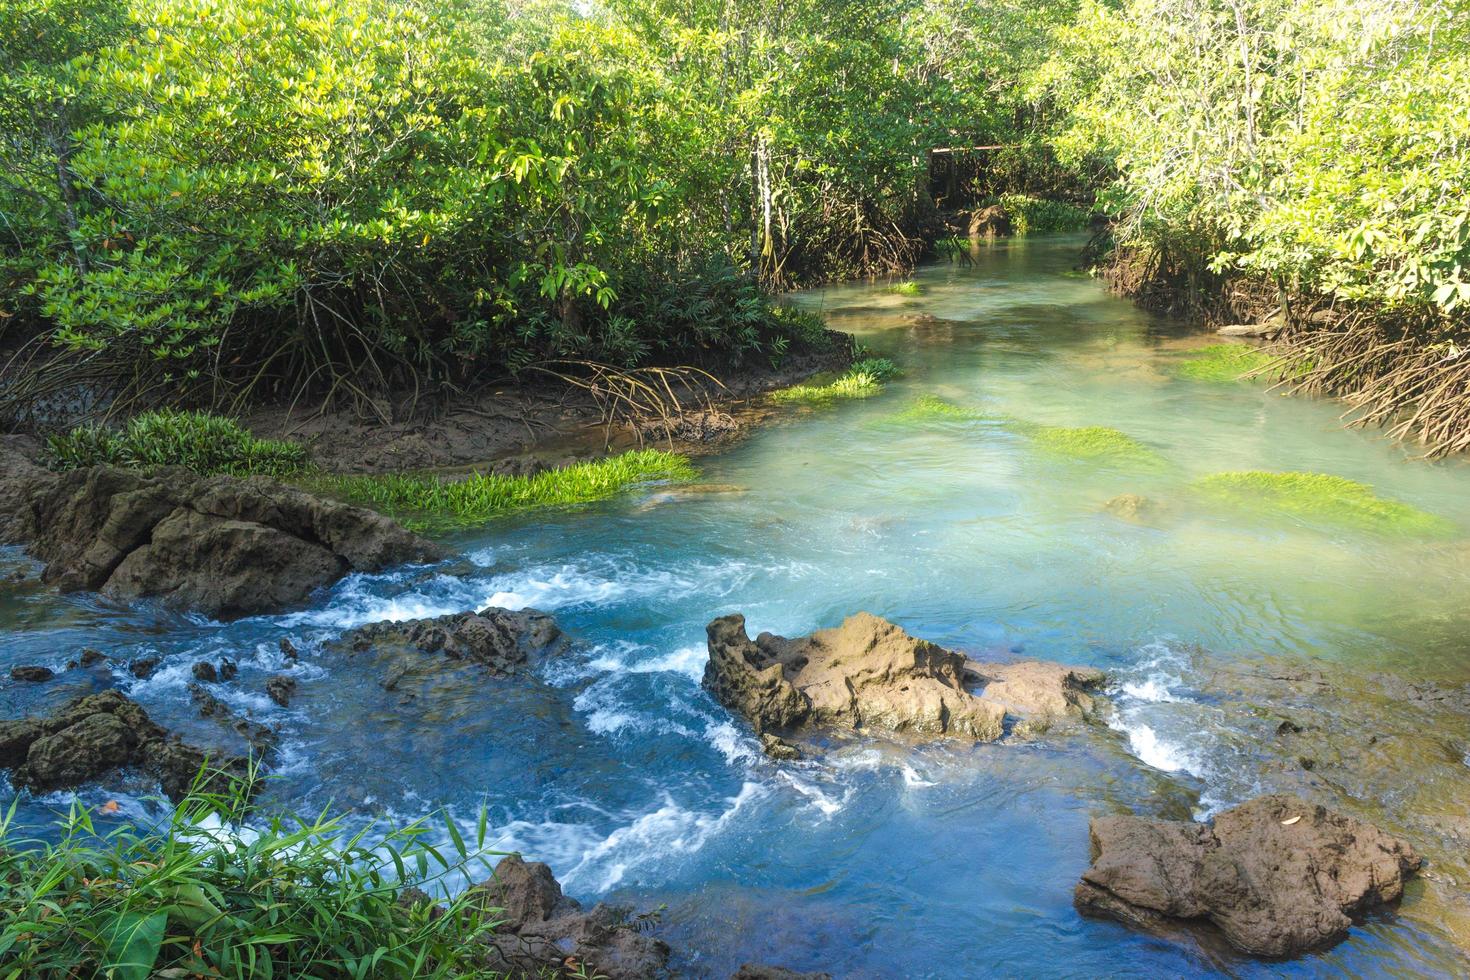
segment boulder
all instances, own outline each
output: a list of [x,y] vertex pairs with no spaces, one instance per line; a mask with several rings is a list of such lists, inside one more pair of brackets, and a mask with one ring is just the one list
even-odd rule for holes
[[176,467],[145,473],[100,465],[63,474],[29,496],[25,519],[34,532],[29,551],[47,564],[41,577],[64,591],[95,590],[123,599],[157,597],[170,605],[223,619],[269,611],[304,599],[313,589],[330,584],[349,571],[376,571],[393,564],[439,559],[438,548],[373,511],[321,498],[265,478],[204,477]]
[[763,964],[745,963],[732,975],[731,980],[832,980],[832,974],[824,972],[797,972],[781,967]]
[[25,682],[42,682],[50,680],[55,676],[55,672],[50,668],[42,665],[19,665],[11,669],[9,676],[12,681]]
[[[858,613],[837,628],[819,631],[806,638],[788,639],[764,632],[751,642],[741,615],[718,618],[707,627],[709,657],[703,684],[723,705],[745,716],[760,735],[784,735],[809,727],[890,732],[926,738],[959,738],[988,742],[1002,736],[1007,716],[1036,720],[1087,714],[1093,706],[1087,691],[1103,682],[1101,672],[1038,662],[981,664],[908,634],[897,626],[867,613]],[[762,738],[768,752],[789,744]]]
[[1401,897],[1405,881],[1421,864],[1411,846],[1363,822],[1285,794],[1257,798],[1217,816],[1212,825],[1129,816],[1097,817],[1090,822],[1094,859],[1075,890],[1074,902],[1082,913],[1112,917],[1141,928],[1157,931],[1176,919],[1209,921],[1218,927],[1233,946],[1252,954],[1275,957],[1292,956],[1341,937],[1352,924],[1350,916]]
[[99,779],[121,768],[138,768],[158,778],[165,793],[177,802],[188,791],[207,760],[213,773],[206,782],[222,789],[226,784],[220,781],[245,774],[245,761],[237,756],[216,754],[211,759],[205,751],[181,742],[149,719],[146,711],[117,691],[109,691],[75,699],[47,718],[0,721],[0,768],[10,769],[13,784],[39,793],[68,788]]
[[501,909],[494,918],[503,919],[485,939],[485,969],[514,976],[558,976],[572,974],[604,977],[608,980],[644,980],[664,974],[670,950],[665,943],[646,934],[627,909],[599,904],[587,912],[574,900],[563,895],[560,886],[545,864],[510,855],[497,865],[492,879],[474,888],[474,901],[484,908]]
[[36,462],[41,450],[36,440],[24,435],[9,434],[0,436],[0,545],[22,544],[31,540],[37,532],[36,517],[29,504],[30,500],[50,487],[59,478]]
[[265,691],[272,701],[283,707],[287,707],[296,690],[297,683],[294,678],[284,675],[273,675],[265,681]]
[[191,683],[188,688],[191,698],[201,717],[214,720],[227,727],[238,735],[258,754],[262,755],[274,748],[276,740],[276,733],[263,724],[238,716],[222,701],[198,683]]
[[1013,222],[1007,210],[1001,205],[996,204],[974,211],[971,215],[968,227],[968,235],[972,238],[1006,236],[1013,233]]
[[427,619],[375,623],[348,631],[333,645],[353,653],[372,651],[376,655],[398,661],[389,667],[385,684],[391,688],[407,669],[401,658],[422,659],[424,654],[439,654],[448,660],[478,665],[494,676],[508,675],[525,666],[533,655],[545,655],[562,639],[561,631],[551,616],[533,609],[516,611],[491,607],[477,612],[466,612]]

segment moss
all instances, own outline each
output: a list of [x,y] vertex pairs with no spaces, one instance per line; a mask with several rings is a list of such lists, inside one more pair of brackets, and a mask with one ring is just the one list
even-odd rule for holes
[[392,515],[410,528],[420,530],[480,524],[499,516],[540,507],[580,504],[605,499],[637,485],[657,481],[690,481],[698,475],[686,457],[658,450],[635,450],[613,457],[526,476],[475,474],[460,480],[433,474],[398,474],[326,477],[316,481],[316,487]]
[[785,404],[826,405],[838,400],[869,397],[881,392],[884,381],[898,373],[895,365],[890,359],[867,357],[857,361],[844,373],[825,383],[806,383],[772,392],[769,397],[774,401]]
[[919,283],[911,280],[890,285],[888,291],[891,293],[904,296],[917,296],[922,292],[922,288]]
[[1078,459],[1155,466],[1162,464],[1163,458],[1147,446],[1118,430],[1100,426],[1073,428],[1049,426],[1029,427],[1029,433],[1037,446],[1046,452]]
[[1230,382],[1244,379],[1245,375],[1258,371],[1271,364],[1274,358],[1257,348],[1243,344],[1215,344],[1193,350],[1179,363],[1176,370],[1179,376],[1194,380],[1214,382]]
[[949,402],[932,395],[921,395],[905,408],[891,416],[890,421],[912,424],[949,421],[973,421],[988,418],[986,414],[977,410]]
[[1401,502],[1377,496],[1369,485],[1326,474],[1294,472],[1239,471],[1214,474],[1196,482],[1195,487],[1210,499],[1239,509],[1290,517],[1341,527],[1412,536],[1435,536],[1453,533],[1455,526],[1445,519]]

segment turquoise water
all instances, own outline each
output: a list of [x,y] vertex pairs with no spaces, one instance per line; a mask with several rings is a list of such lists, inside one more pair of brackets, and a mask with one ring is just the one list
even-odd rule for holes
[[[1088,862],[1087,817],[1098,812],[1203,815],[1275,786],[1273,772],[1240,746],[1241,719],[1199,710],[1212,699],[1208,678],[1187,676],[1193,655],[1248,662],[1266,656],[1459,684],[1470,679],[1465,649],[1470,543],[1462,530],[1426,541],[1222,509],[1190,489],[1194,479],[1226,469],[1309,470],[1356,479],[1470,530],[1470,474],[1462,463],[1418,463],[1374,433],[1341,429],[1335,404],[1278,396],[1259,384],[1204,384],[1174,375],[1182,352],[1203,342],[1175,323],[1152,319],[1076,272],[1076,241],[1000,244],[970,264],[920,269],[921,295],[902,298],[877,285],[845,286],[795,296],[904,369],[879,397],[791,415],[728,452],[698,461],[709,492],[654,487],[602,505],[506,520],[453,539],[466,561],[345,581],[301,611],[222,625],[29,588],[0,599],[7,664],[63,661],[85,644],[122,657],[158,651],[165,665],[152,679],[115,678],[163,721],[205,738],[210,723],[192,717],[185,688],[195,659],[229,655],[243,670],[220,694],[287,734],[272,801],[409,817],[445,805],[467,823],[488,806],[497,846],[548,862],[574,896],[667,905],[662,928],[683,973],[721,978],[749,959],[855,977],[1083,976],[1464,974],[1457,887],[1417,883],[1400,910],[1367,920],[1343,944],[1290,963],[1251,962],[1196,943],[1147,937],[1073,912],[1070,891]],[[713,616],[740,610],[755,630],[802,634],[860,609],[888,617],[917,635],[985,657],[1031,656],[1101,666],[1117,677],[1113,723],[1031,744],[907,747],[855,743],[798,765],[768,762],[745,727],[702,693],[703,627]],[[525,680],[429,673],[385,692],[373,670],[321,648],[344,628],[373,620],[451,613],[488,604],[544,608],[586,644]],[[1077,461],[1038,444],[1036,425],[1116,427],[1151,450],[1148,460]],[[284,635],[302,650],[298,695],[288,710],[266,700],[262,679],[287,667],[276,646]],[[920,394],[936,395],[986,417],[915,424],[896,417]],[[76,692],[71,675],[44,687],[6,688],[6,715]],[[1161,509],[1144,523],[1120,519],[1102,505],[1122,493],[1144,494]],[[88,789],[84,800],[124,797],[128,812],[150,812],[143,785]],[[68,799],[25,800],[32,817]]]

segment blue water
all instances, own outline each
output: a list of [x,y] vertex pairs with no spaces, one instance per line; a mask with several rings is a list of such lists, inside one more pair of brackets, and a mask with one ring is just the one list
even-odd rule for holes
[[[573,896],[667,905],[660,933],[674,945],[680,972],[721,978],[749,959],[858,977],[1464,974],[1465,901],[1457,886],[1417,882],[1399,910],[1369,919],[1339,946],[1289,963],[1257,963],[1181,937],[1156,939],[1074,913],[1070,891],[1088,862],[1087,817],[1108,811],[1200,816],[1272,787],[1272,774],[1157,689],[1188,650],[1244,660],[1268,654],[1458,683],[1470,678],[1464,643],[1470,547],[1462,535],[1426,542],[1214,510],[1188,491],[1190,480],[1223,469],[1302,469],[1351,477],[1470,529],[1470,474],[1463,464],[1408,462],[1413,451],[1338,425],[1338,405],[1275,395],[1259,384],[1206,384],[1174,376],[1180,353],[1202,342],[1179,324],[1150,318],[1075,271],[1077,242],[1058,240],[995,246],[965,265],[921,269],[919,297],[894,296],[881,285],[844,286],[795,296],[905,370],[879,397],[791,415],[728,452],[699,460],[703,489],[652,487],[601,505],[501,521],[452,540],[466,560],[345,581],[300,611],[223,625],[26,587],[0,598],[4,664],[64,661],[85,645],[122,657],[160,652],[165,666],[149,680],[112,677],[163,721],[203,740],[217,731],[192,715],[185,689],[194,660],[230,656],[243,668],[221,696],[286,733],[271,804],[345,807],[408,819],[444,805],[467,824],[486,806],[496,846],[548,862]],[[748,730],[700,690],[705,623],[740,610],[754,631],[803,634],[861,609],[893,619],[915,634],[989,658],[1022,655],[1101,666],[1119,678],[1114,722],[1028,744],[911,747],[846,743],[824,758],[779,766],[763,758]],[[491,604],[546,609],[583,643],[525,680],[428,670],[385,692],[373,665],[322,649],[345,628],[374,620],[443,614]],[[1165,464],[1148,468],[1080,462],[1040,451],[1021,428],[992,421],[907,425],[893,418],[920,392],[1028,423],[1114,426],[1150,447]],[[5,715],[61,700],[90,684],[75,671],[48,685],[4,688]],[[1166,505],[1163,519],[1139,525],[1107,514],[1101,504],[1118,493],[1141,493]],[[157,813],[146,786],[125,782],[82,792],[84,801],[123,798],[127,813]],[[300,692],[287,710],[268,702],[260,684],[282,669],[297,674]],[[70,800],[57,795],[23,802],[32,819]],[[303,651],[294,667],[277,650],[283,636]]]

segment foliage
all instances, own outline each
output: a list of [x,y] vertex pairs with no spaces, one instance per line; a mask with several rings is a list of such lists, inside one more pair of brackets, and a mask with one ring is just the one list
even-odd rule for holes
[[1238,381],[1273,364],[1275,358],[1258,348],[1245,344],[1214,344],[1191,350],[1177,365],[1178,376],[1200,381],[1223,382]]
[[896,366],[887,358],[864,357],[856,361],[843,373],[824,383],[804,383],[772,392],[769,397],[778,403],[823,406],[838,400],[869,397],[881,392],[884,382],[898,373]]
[[476,946],[470,939],[493,925],[492,911],[477,906],[467,892],[436,916],[426,904],[412,909],[398,903],[405,890],[464,878],[486,863],[484,816],[471,843],[446,816],[444,828],[452,848],[431,841],[432,826],[422,821],[400,827],[349,829],[340,816],[266,816],[235,799],[196,794],[181,802],[161,828],[125,822],[111,829],[95,825],[85,805],[75,801],[46,839],[23,839],[12,806],[0,831],[0,974],[10,977],[108,976],[120,980],[165,976],[238,978],[311,976],[325,978],[464,976],[475,971]]
[[1005,210],[1012,224],[1014,234],[1021,236],[1032,234],[1046,234],[1081,231],[1087,228],[1091,219],[1090,212],[1073,204],[1051,199],[1042,199],[1016,193],[1002,194],[998,202]]
[[659,450],[634,450],[615,456],[525,476],[475,473],[461,480],[437,475],[396,474],[326,477],[312,483],[321,489],[388,513],[409,527],[418,530],[478,525],[501,515],[541,507],[581,504],[609,498],[632,487],[648,483],[691,480],[697,474],[686,457]]
[[1456,528],[1447,520],[1404,503],[1379,497],[1365,484],[1326,474],[1288,472],[1240,471],[1214,474],[1197,481],[1196,488],[1210,499],[1238,509],[1302,519],[1310,522],[1396,535],[1437,536],[1453,533]]
[[1100,426],[1073,428],[1041,425],[1029,428],[1029,433],[1035,444],[1046,453],[1078,459],[1136,465],[1157,466],[1163,462],[1162,458],[1153,450],[1119,430]]
[[120,431],[96,425],[81,426],[64,433],[52,434],[47,441],[47,453],[52,467],[63,470],[101,464],[138,468],[182,466],[203,474],[265,475],[282,476],[307,468],[306,451],[301,445],[287,441],[259,439],[232,420],[206,413],[164,409],[143,413],[132,418]]
[[1069,126],[1056,142],[1065,158],[1101,153],[1115,161],[1119,176],[1107,202],[1126,216],[1118,232],[1120,243],[1259,278],[1295,293],[1324,292],[1344,300],[1455,311],[1470,309],[1470,120],[1459,95],[1470,83],[1470,8],[1461,0],[1382,3],[1377,0],[1126,0],[1113,4],[1087,0],[1073,22],[1058,32],[1058,47],[1037,85],[1071,108]]

